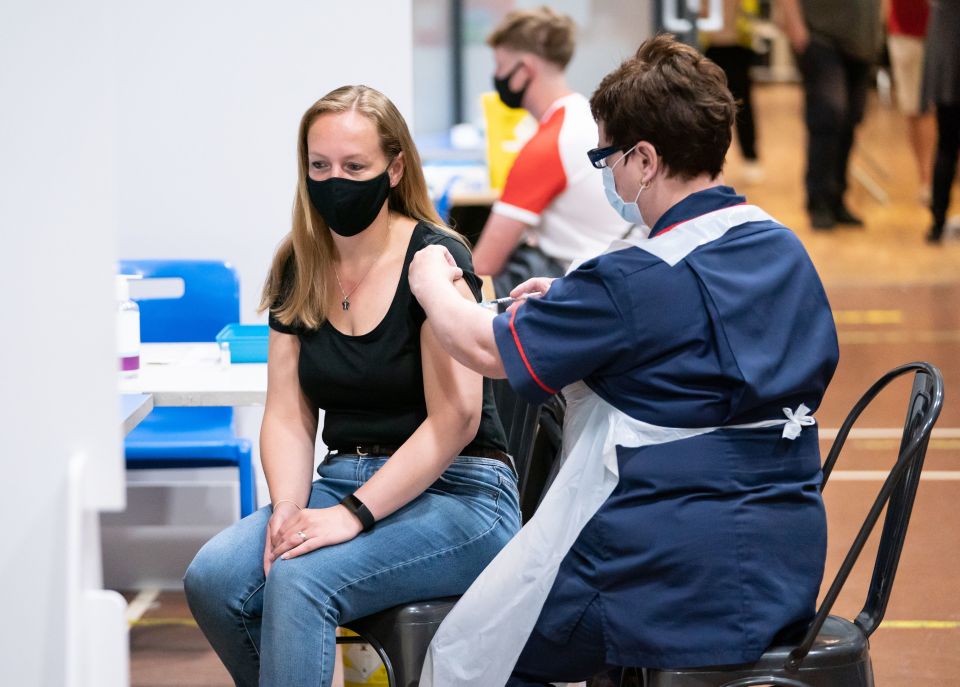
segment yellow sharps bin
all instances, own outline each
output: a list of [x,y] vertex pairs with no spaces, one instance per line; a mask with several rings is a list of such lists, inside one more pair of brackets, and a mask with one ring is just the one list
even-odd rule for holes
[[493,190],[502,191],[509,171],[519,151],[536,129],[536,122],[523,108],[510,108],[503,104],[496,92],[482,93],[482,107],[486,128],[487,152],[490,186]]
[[[343,658],[344,678],[343,687],[388,687],[388,678],[386,670],[378,654],[367,644],[346,644],[341,646]],[[344,636],[357,636],[353,632],[344,628],[339,628],[338,632]]]

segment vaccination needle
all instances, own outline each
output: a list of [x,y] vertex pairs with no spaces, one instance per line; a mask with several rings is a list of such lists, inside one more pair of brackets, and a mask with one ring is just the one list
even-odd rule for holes
[[489,308],[496,308],[508,306],[514,303],[526,300],[527,298],[540,296],[542,292],[538,291],[527,293],[515,298],[509,296],[500,298],[481,301],[479,305]]

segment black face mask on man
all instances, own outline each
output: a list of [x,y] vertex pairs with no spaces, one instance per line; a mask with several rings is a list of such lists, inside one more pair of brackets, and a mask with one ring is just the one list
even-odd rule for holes
[[379,175],[368,180],[357,180],[335,177],[319,181],[307,177],[306,182],[311,203],[333,232],[343,236],[355,236],[370,226],[380,211],[390,192],[390,180],[388,172],[389,167]]
[[517,108],[521,107],[522,101],[529,84],[529,78],[525,85],[520,90],[515,91],[510,88],[509,82],[512,77],[523,64],[523,62],[518,62],[510,72],[503,77],[498,77],[494,75],[493,80],[494,86],[502,102],[507,106],[513,108]]

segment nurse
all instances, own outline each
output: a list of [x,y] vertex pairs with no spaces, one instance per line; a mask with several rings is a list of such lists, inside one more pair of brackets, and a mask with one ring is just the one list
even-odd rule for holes
[[648,234],[614,246],[561,279],[532,279],[516,288],[513,295],[544,291],[498,317],[461,299],[454,285],[461,273],[442,247],[426,247],[413,260],[409,281],[445,349],[459,362],[490,377],[505,377],[527,399],[536,403],[562,390],[567,402],[563,466],[533,519],[483,572],[437,632],[425,665],[423,685],[470,687],[523,686],[580,681],[613,666],[669,668],[754,662],[781,630],[812,617],[823,571],[826,537],[817,431],[811,414],[817,409],[838,362],[837,335],[823,285],[797,236],[724,184],[721,175],[736,110],[721,69],[693,49],[664,35],[642,43],[635,56],[604,78],[590,100],[601,140],[588,157],[602,173],[609,201],[625,220],[649,226]]

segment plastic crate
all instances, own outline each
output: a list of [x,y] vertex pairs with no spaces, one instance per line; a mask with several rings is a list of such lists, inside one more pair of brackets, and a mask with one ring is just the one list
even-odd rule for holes
[[225,343],[229,344],[230,356],[230,363],[263,363],[267,361],[269,325],[245,325],[237,323],[233,323],[225,326],[216,336],[216,341],[221,345]]

